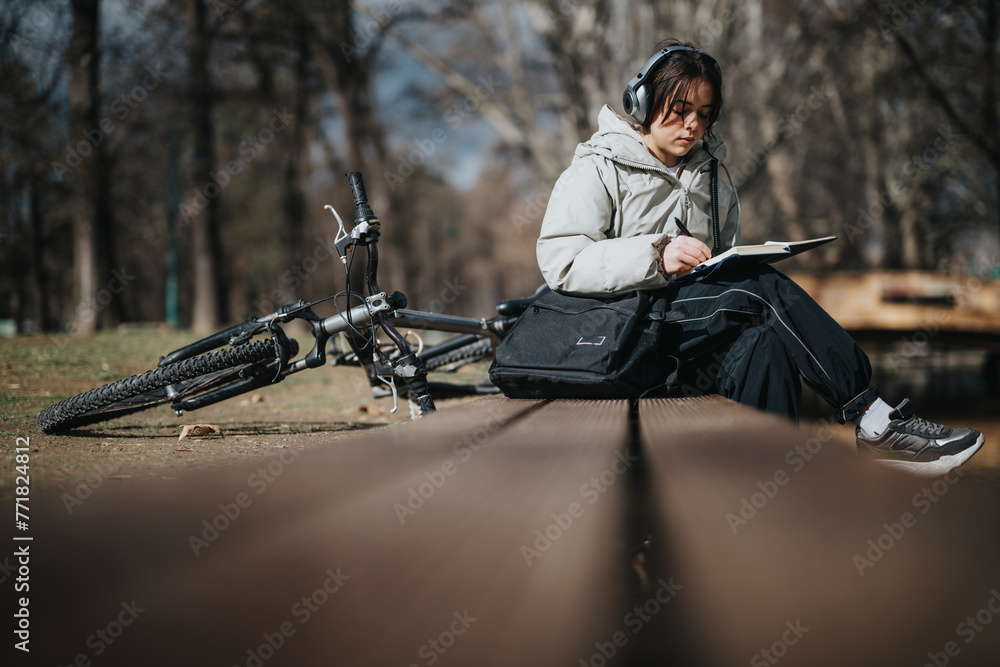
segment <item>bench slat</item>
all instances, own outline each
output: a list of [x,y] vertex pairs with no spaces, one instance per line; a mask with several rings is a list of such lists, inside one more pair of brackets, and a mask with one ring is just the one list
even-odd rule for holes
[[[279,640],[282,627],[294,631],[264,664],[427,664],[433,654],[445,665],[575,664],[593,653],[595,640],[608,641],[620,618],[622,496],[626,485],[615,471],[628,440],[628,403],[516,401],[493,397],[353,440],[337,441],[292,459],[263,487],[248,482],[267,462],[164,482],[103,489],[70,517],[52,495],[37,522],[46,548],[38,558],[38,581],[45,584],[38,606],[41,627],[60,627],[60,633],[38,651],[65,665],[78,653],[94,654],[83,642],[95,628],[104,627],[132,599],[146,610],[100,658],[102,664],[187,664],[248,664]],[[243,492],[252,500],[235,519],[219,519]],[[205,521],[221,526],[213,540],[204,538]],[[604,475],[603,491],[581,489]],[[195,556],[191,537],[207,540]]]
[[859,457],[824,424],[805,424],[800,428],[717,397],[700,398],[642,401],[639,407],[640,429],[663,548],[656,552],[655,567],[674,575],[685,588],[678,594],[691,635],[687,646],[697,657],[695,664],[769,664],[763,649],[794,664],[845,664],[922,665],[954,640],[966,661],[1000,654],[1000,632],[991,631],[967,646],[955,624],[984,607],[998,581],[995,567],[1000,551],[996,533],[983,528],[998,525],[997,494],[974,483],[974,473],[955,473],[936,481],[886,471]]

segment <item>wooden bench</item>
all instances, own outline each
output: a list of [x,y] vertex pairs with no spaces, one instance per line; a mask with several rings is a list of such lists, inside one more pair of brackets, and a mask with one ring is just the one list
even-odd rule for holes
[[444,410],[421,420],[268,462],[100,492],[70,517],[54,491],[33,500],[32,617],[37,629],[34,657],[69,666],[81,655],[99,665],[545,665],[668,664],[923,665],[939,654],[964,666],[1000,654],[1000,618],[976,631],[958,625],[991,605],[1000,612],[998,493],[968,473],[930,481],[886,472],[858,458],[816,423],[797,427],[717,397],[628,401],[519,401],[492,397]]

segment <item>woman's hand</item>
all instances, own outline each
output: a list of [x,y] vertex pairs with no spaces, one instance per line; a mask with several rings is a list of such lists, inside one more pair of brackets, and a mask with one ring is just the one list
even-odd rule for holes
[[663,248],[662,255],[664,270],[669,274],[677,274],[689,271],[702,262],[711,257],[711,251],[707,245],[695,238],[687,236],[677,236]]

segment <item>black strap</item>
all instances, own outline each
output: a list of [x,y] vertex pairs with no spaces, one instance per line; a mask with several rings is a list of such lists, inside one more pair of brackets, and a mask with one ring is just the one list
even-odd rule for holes
[[713,242],[712,255],[715,256],[720,251],[720,229],[718,203],[718,168],[719,164],[717,159],[712,158],[710,162],[710,180],[711,202],[711,210],[713,229]]
[[681,305],[669,310],[664,311],[652,310],[645,318],[651,321],[657,321],[669,323],[674,322],[689,317],[690,313],[685,306]]

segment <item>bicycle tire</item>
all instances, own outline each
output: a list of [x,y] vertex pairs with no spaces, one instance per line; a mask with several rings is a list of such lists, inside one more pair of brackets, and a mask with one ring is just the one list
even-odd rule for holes
[[484,337],[478,340],[449,352],[431,357],[422,357],[428,371],[440,369],[445,366],[461,362],[470,362],[487,357],[493,353],[493,343],[491,339]]
[[[274,345],[271,340],[260,340],[248,344],[220,350],[174,363],[104,385],[52,405],[40,412],[36,420],[38,428],[44,433],[52,433],[127,415],[174,400],[174,396],[168,396],[165,391],[154,394],[170,385],[192,380],[221,371],[275,359]],[[147,400],[138,405],[129,402],[147,395]]]

